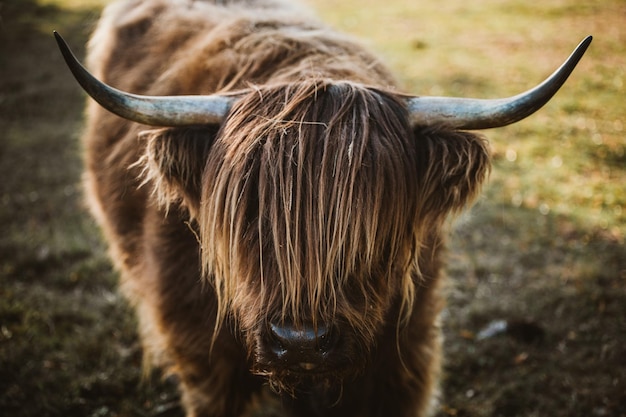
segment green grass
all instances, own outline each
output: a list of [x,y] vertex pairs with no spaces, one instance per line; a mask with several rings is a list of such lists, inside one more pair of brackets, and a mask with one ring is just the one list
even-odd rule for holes
[[[620,0],[547,0],[537,3],[520,0],[428,1],[317,0],[311,5],[328,24],[356,36],[376,51],[394,69],[406,93],[487,97],[513,95],[535,85],[553,71],[587,33],[595,36],[591,48],[560,93],[537,114],[516,125],[484,132],[494,148],[494,170],[476,206],[453,223],[449,267],[449,306],[445,312],[446,352],[442,406],[436,416],[626,416],[626,254],[625,119],[626,67],[626,4]],[[132,313],[116,291],[116,276],[106,256],[106,246],[82,204],[80,138],[84,97],[63,64],[50,31],[59,29],[80,57],[104,0],[5,0],[0,3],[0,279],[0,416],[180,416],[172,386],[155,377],[141,383],[141,354]],[[477,337],[480,331],[498,319],[516,325],[509,331],[484,340]]]

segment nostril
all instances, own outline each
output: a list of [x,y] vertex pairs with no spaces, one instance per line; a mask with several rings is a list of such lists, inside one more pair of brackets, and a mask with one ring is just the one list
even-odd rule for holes
[[284,339],[279,336],[275,331],[273,327],[270,327],[269,331],[265,335],[264,339],[266,347],[275,354],[280,357],[285,353],[287,349],[284,343]]
[[333,348],[336,343],[336,333],[329,330],[328,326],[320,325],[316,327],[312,325],[295,326],[289,323],[270,323],[268,331],[268,347],[276,354],[281,356],[287,353],[299,356],[326,354]]
[[333,349],[337,343],[338,339],[338,333],[335,331],[327,330],[323,333],[318,335],[317,341],[319,350],[324,353],[327,353]]

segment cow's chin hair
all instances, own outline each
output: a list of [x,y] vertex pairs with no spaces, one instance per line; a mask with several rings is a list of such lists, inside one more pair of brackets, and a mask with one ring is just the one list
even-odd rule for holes
[[340,401],[343,391],[344,383],[356,378],[359,375],[352,370],[335,371],[320,373],[302,373],[296,372],[286,369],[274,369],[268,370],[267,368],[253,369],[253,373],[266,379],[270,388],[279,395],[287,395],[292,398],[296,399],[302,396],[307,396],[314,393],[318,397],[327,399],[330,406],[334,405]]

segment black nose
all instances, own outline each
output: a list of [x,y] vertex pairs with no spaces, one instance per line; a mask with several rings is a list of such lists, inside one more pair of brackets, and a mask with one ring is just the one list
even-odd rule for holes
[[337,332],[324,325],[309,325],[295,326],[290,323],[270,323],[269,327],[268,348],[277,358],[284,365],[294,370],[301,371],[315,371],[328,358],[335,346],[337,341]]

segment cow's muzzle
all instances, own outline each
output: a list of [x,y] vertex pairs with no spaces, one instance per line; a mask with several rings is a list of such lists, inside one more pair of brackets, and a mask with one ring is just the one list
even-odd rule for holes
[[328,363],[336,363],[340,343],[339,332],[337,328],[320,324],[316,326],[312,324],[296,325],[289,322],[269,323],[260,341],[263,358],[273,367],[278,367],[296,373],[311,374],[328,372]]

